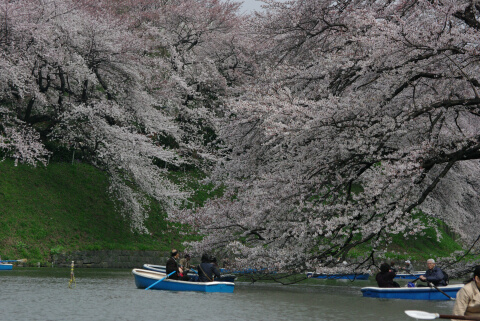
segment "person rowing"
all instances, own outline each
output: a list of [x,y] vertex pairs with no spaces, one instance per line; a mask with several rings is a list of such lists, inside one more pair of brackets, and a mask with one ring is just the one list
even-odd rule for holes
[[421,281],[433,284],[433,286],[446,286],[447,284],[445,280],[445,276],[441,269],[437,267],[434,259],[428,259],[427,262],[427,269],[425,273],[425,274],[418,276]]
[[414,269],[413,265],[412,265],[410,260],[406,260],[405,263],[405,267],[402,267],[401,270],[402,270],[409,274],[413,274],[414,270]]

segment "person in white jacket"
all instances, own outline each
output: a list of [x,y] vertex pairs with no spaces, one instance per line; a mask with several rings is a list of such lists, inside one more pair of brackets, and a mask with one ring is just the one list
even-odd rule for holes
[[465,285],[463,288],[461,288],[457,294],[453,312],[454,315],[465,316],[476,316],[480,317],[480,265],[477,265],[474,270],[473,280]]

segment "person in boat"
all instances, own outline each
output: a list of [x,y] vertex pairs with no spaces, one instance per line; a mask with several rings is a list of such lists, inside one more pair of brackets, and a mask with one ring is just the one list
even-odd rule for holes
[[173,274],[168,278],[172,279],[177,280],[188,280],[189,278],[185,275],[183,275],[183,270],[179,265],[177,261],[179,258],[179,253],[176,249],[172,249],[170,258],[167,260],[166,265],[166,273],[167,275],[174,271],[177,272]]
[[179,262],[180,267],[183,269],[185,275],[186,274],[187,274],[191,267],[190,260],[190,255],[188,253],[184,255],[184,256]]
[[395,263],[396,262],[392,261],[390,263],[390,270],[391,270],[396,273],[398,272],[397,267],[396,269]]
[[475,316],[480,317],[480,265],[477,265],[474,270],[473,275],[473,279],[458,291],[456,298],[455,303],[453,310],[453,314],[461,316]]
[[211,262],[209,263],[212,263],[217,269],[219,268],[217,258],[215,257],[211,257]]
[[392,280],[396,277],[396,272],[392,271],[390,265],[387,263],[382,263],[380,267],[380,271],[376,276],[376,280],[379,288],[391,288],[400,287],[400,285],[396,282]]
[[406,260],[405,263],[405,267],[402,268],[403,272],[404,270],[405,272],[410,274],[414,272],[414,268],[413,265],[412,265],[410,260]]
[[[219,273],[221,273],[220,270],[218,263],[218,261],[216,257],[211,257],[211,262],[210,262],[214,267],[214,268],[218,269]],[[224,277],[220,277],[216,276],[214,277],[214,281],[224,281]]]
[[204,253],[201,258],[201,263],[198,267],[198,271],[199,281],[202,282],[211,282],[213,281],[215,277],[220,278],[221,276],[219,269],[212,263],[212,259],[208,254]]
[[427,269],[425,273],[425,274],[418,276],[421,281],[433,284],[435,286],[446,286],[445,276],[441,269],[437,267],[434,259],[428,259],[427,262]]

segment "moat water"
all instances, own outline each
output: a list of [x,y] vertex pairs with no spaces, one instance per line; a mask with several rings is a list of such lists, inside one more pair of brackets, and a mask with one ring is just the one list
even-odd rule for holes
[[371,276],[369,281],[321,280],[309,280],[308,284],[285,285],[261,283],[246,283],[236,282],[234,294],[182,292],[173,292],[153,290],[145,291],[136,288],[131,270],[121,269],[112,270],[102,269],[75,269],[76,286],[69,289],[70,268],[26,268],[14,267],[13,271],[0,271],[0,320],[78,321],[95,320],[109,321],[134,320],[148,321],[171,320],[206,320],[210,321],[241,320],[255,321],[260,320],[353,320],[357,321],[370,320],[387,320],[392,321],[415,320],[405,315],[404,310],[419,310],[444,314],[451,314],[454,301],[425,301],[377,299],[362,297],[361,287],[376,285]]

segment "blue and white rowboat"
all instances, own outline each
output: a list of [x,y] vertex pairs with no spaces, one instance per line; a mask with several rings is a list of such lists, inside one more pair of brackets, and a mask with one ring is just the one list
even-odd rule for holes
[[11,264],[4,264],[0,263],[0,270],[12,270],[13,265]]
[[159,272],[164,273],[166,273],[166,266],[162,265],[144,264],[143,267],[143,269],[145,269]]
[[[214,292],[223,293],[233,293],[234,289],[234,283],[230,282],[198,282],[175,280],[166,278],[162,281],[157,283],[149,289],[176,291],[190,291],[214,293]],[[136,287],[143,290],[166,276],[166,274],[149,270],[139,269],[132,269],[132,274],[134,275]]]
[[353,274],[355,273],[349,274],[319,274],[312,272],[307,272],[307,277],[309,278],[322,279],[347,279],[352,281],[355,280],[368,280],[370,275],[370,274],[367,273],[363,274]]
[[[391,288],[365,287],[361,289],[364,297],[395,299],[424,300],[450,300],[450,298],[433,287],[417,287],[409,288],[411,287]],[[451,297],[455,299],[457,293],[465,284],[451,284],[453,285],[442,286],[436,287]]]
[[413,280],[418,278],[420,275],[424,275],[426,271],[415,271],[410,274],[408,273],[397,273],[395,277],[395,278],[402,279],[409,279]]

